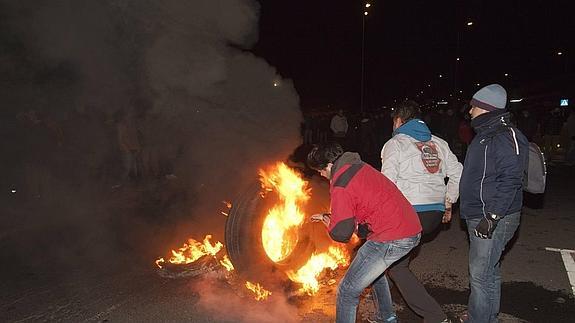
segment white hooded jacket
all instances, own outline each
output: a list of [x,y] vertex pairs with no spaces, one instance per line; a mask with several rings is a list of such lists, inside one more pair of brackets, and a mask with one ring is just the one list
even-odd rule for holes
[[[459,183],[463,169],[462,165],[450,149],[446,141],[431,134],[423,121],[414,118],[396,130],[396,134],[385,144],[381,152],[382,166],[381,172],[396,184],[396,185],[412,205],[416,206],[416,211],[418,205],[439,204],[444,205],[446,200],[452,203],[456,202],[459,196]],[[413,137],[421,138],[431,139],[426,141],[419,141]],[[445,177],[450,178],[446,186]]]

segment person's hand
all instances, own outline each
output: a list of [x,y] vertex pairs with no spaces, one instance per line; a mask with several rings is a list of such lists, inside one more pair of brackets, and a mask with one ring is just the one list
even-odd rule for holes
[[442,223],[448,223],[451,221],[452,213],[452,204],[450,201],[446,200],[445,205],[445,211],[442,219]]
[[328,227],[330,223],[330,214],[328,213],[319,213],[311,216],[310,220],[313,222],[323,222],[326,227]]
[[474,234],[478,237],[484,239],[491,239],[493,233],[496,228],[499,221],[500,221],[501,217],[491,213],[486,214],[488,215],[484,215],[484,216],[474,230]]

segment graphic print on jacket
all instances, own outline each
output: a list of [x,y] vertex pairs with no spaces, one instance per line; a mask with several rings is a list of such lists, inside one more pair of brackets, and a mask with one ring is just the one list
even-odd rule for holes
[[437,173],[440,169],[441,160],[439,156],[438,150],[434,142],[429,141],[427,142],[419,142],[415,143],[415,144],[421,153],[421,160],[424,166],[429,173],[433,174]]

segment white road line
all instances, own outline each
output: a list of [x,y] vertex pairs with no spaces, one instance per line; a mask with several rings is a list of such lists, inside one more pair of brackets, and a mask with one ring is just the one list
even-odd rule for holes
[[573,257],[573,254],[575,254],[575,250],[564,249],[550,248],[548,247],[545,249],[549,251],[560,252],[563,260],[572,289],[573,294],[575,297],[575,261]]

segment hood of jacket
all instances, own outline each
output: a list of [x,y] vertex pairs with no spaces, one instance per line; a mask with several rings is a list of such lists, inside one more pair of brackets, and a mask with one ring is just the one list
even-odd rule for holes
[[425,123],[425,122],[419,119],[412,119],[402,125],[396,129],[393,133],[394,137],[397,134],[405,134],[421,142],[426,142],[432,139],[431,131]]
[[331,180],[332,180],[334,175],[338,172],[337,171],[347,164],[358,164],[362,163],[362,161],[359,154],[358,153],[348,152],[344,152],[339,158],[335,160],[331,169],[330,181]]
[[478,134],[481,133],[504,126],[512,126],[511,117],[510,113],[504,110],[495,110],[478,116],[471,120],[471,125]]

